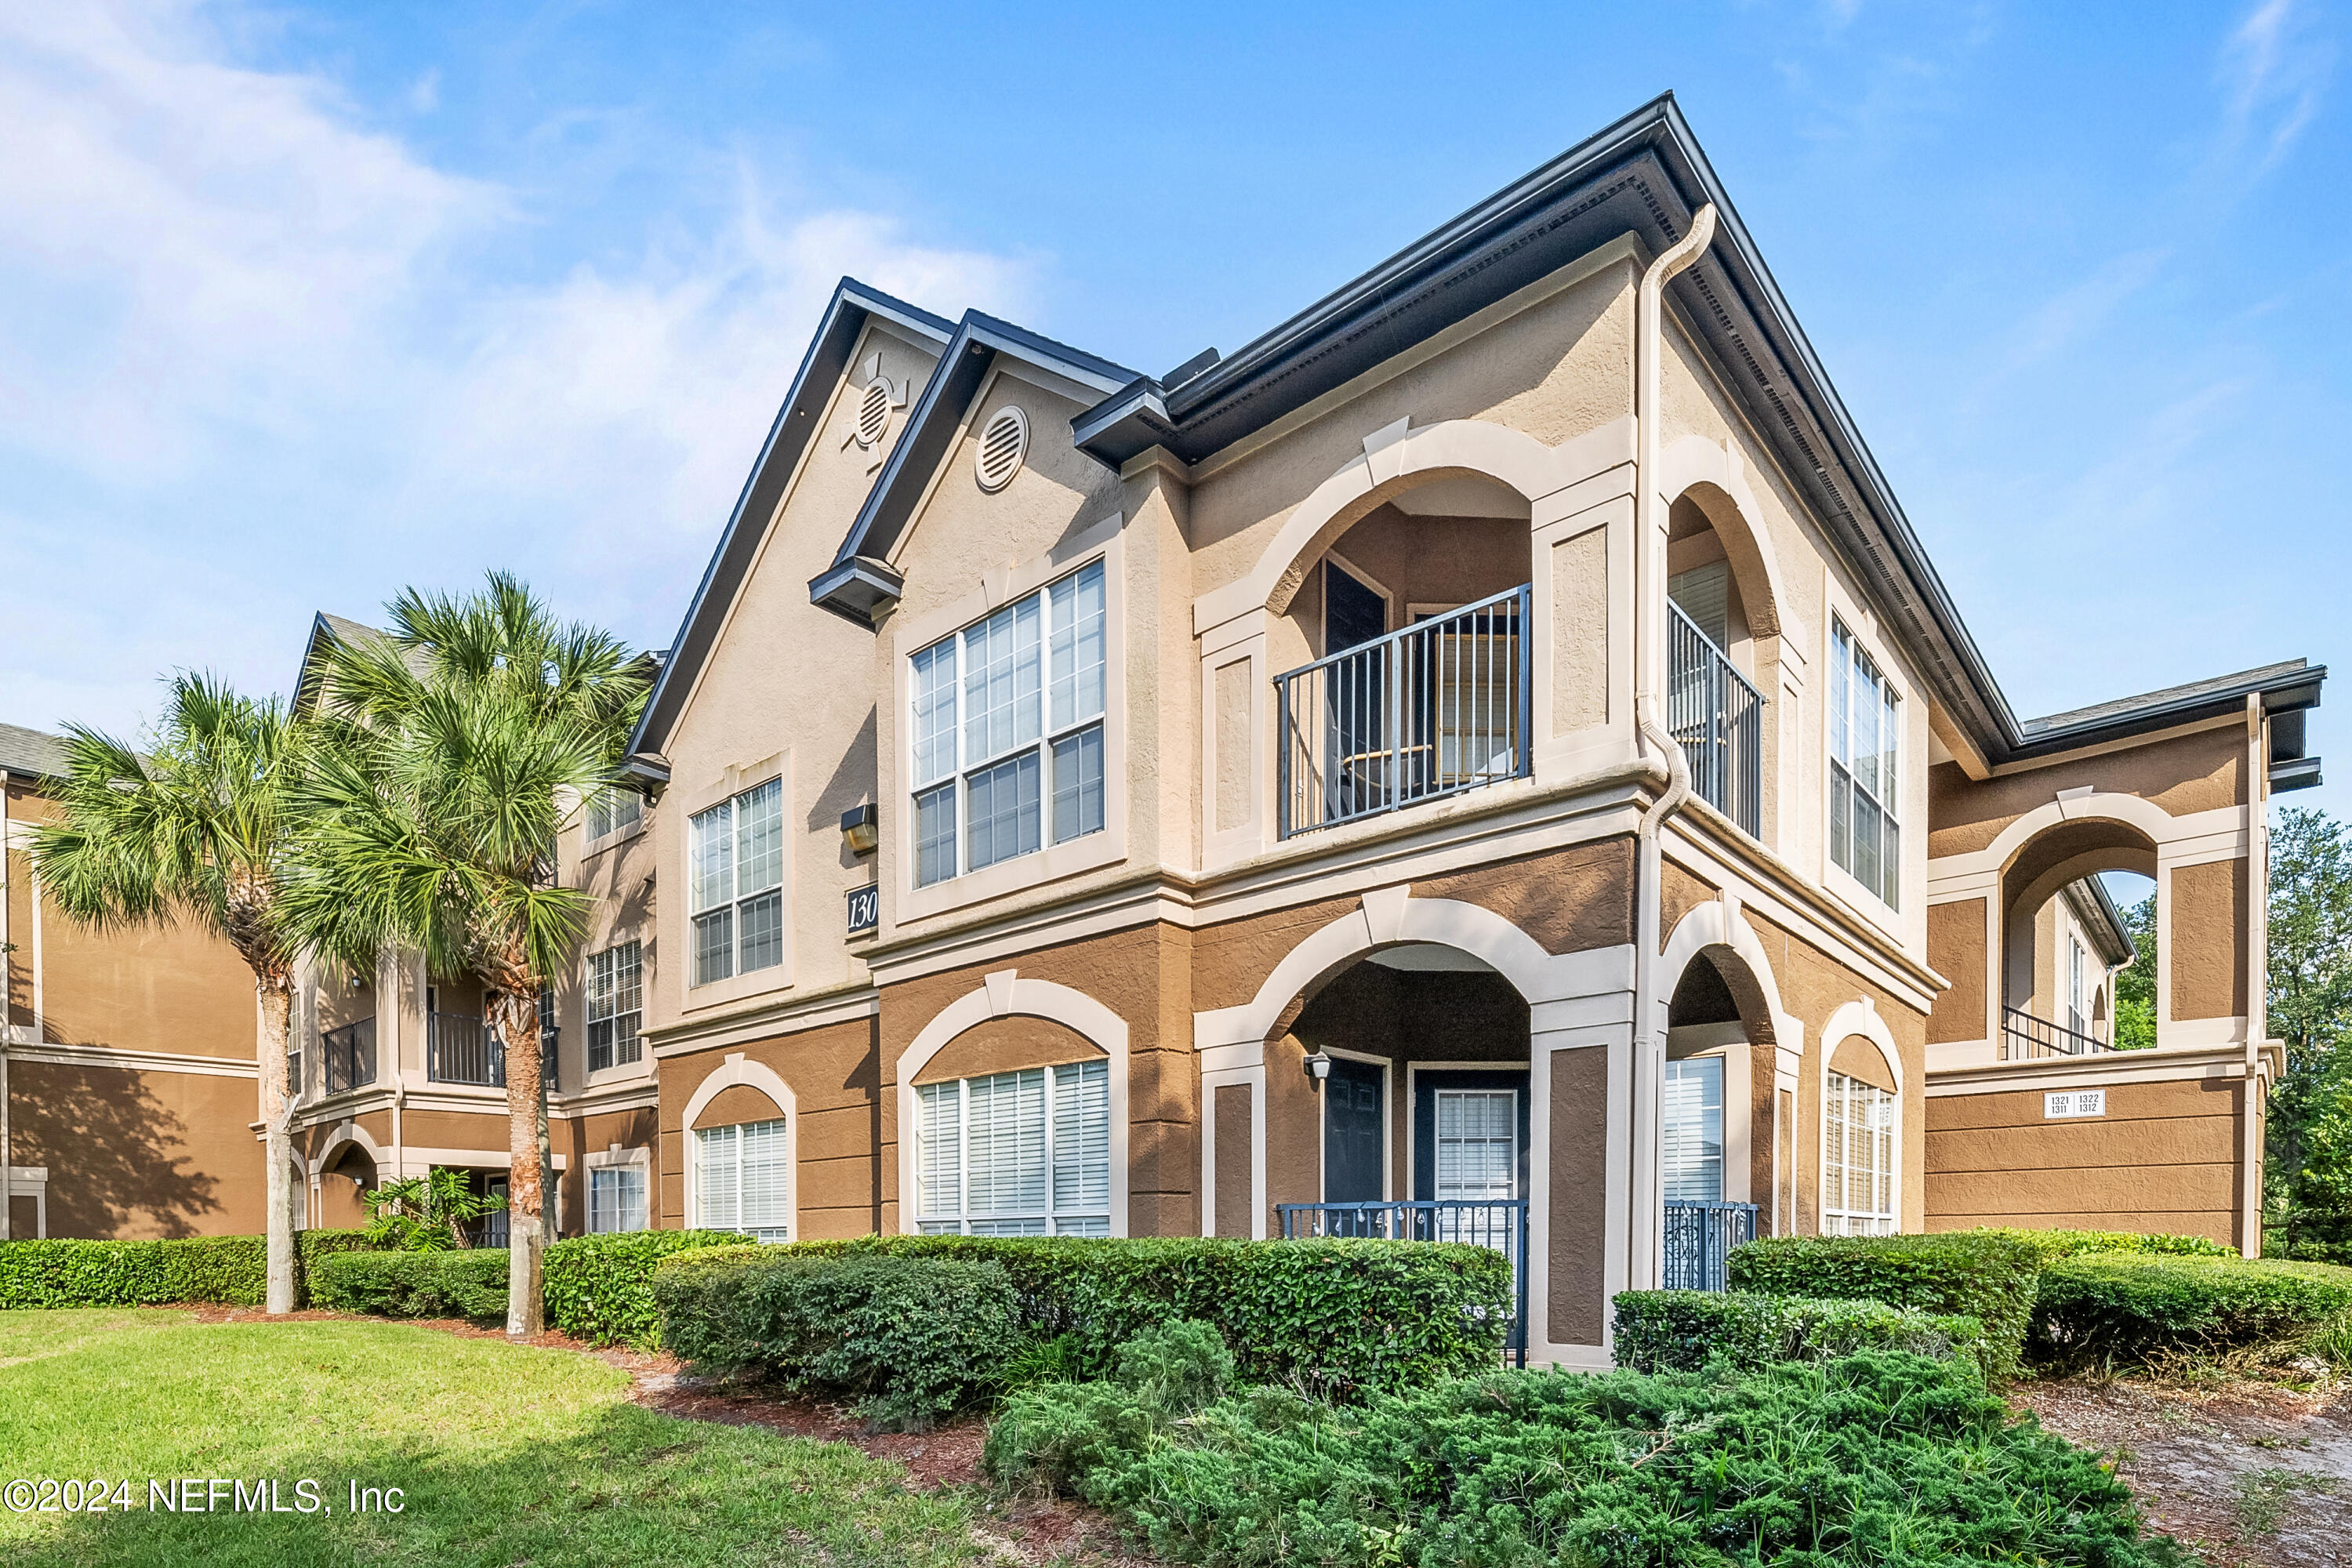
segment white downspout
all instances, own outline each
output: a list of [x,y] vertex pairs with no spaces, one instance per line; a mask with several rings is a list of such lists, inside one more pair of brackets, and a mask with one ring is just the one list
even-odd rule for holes
[[1652,995],[1662,919],[1662,852],[1657,830],[1689,797],[1692,781],[1685,754],[1657,717],[1657,689],[1664,659],[1665,501],[1657,494],[1657,464],[1662,412],[1663,286],[1703,254],[1716,233],[1716,210],[1710,202],[1695,214],[1688,234],[1654,260],[1640,279],[1636,304],[1634,415],[1636,426],[1635,721],[1640,736],[1663,755],[1668,772],[1668,787],[1642,816],[1638,826],[1633,1058],[1633,1169],[1636,1174],[1628,1285],[1635,1289],[1654,1288],[1660,1278],[1663,1189],[1660,1156],[1664,1044]]

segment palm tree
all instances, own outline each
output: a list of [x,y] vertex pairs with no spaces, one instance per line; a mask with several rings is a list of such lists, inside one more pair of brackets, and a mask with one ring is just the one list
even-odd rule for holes
[[394,948],[421,953],[430,973],[478,975],[490,993],[485,1010],[504,1046],[509,1132],[509,1334],[525,1337],[541,1328],[547,1143],[538,999],[544,984],[567,963],[585,921],[587,894],[554,885],[552,849],[567,805],[610,784],[646,686],[645,666],[616,638],[581,624],[559,624],[513,575],[493,572],[483,592],[460,599],[407,590],[389,605],[385,636],[335,645],[318,684],[317,742],[297,793],[303,819],[286,900],[288,924],[307,950],[359,966]]
[[36,832],[32,854],[42,885],[61,912],[80,924],[100,931],[186,922],[220,935],[236,950],[255,976],[258,1019],[257,1047],[267,1168],[267,1311],[294,1310],[294,1195],[290,1125],[298,1087],[288,1084],[288,1047],[293,1005],[293,957],[280,920],[298,731],[279,703],[243,697],[208,675],[182,673],[173,678],[153,747],[143,756],[123,742],[80,725],[68,725],[66,773],[56,794],[59,816]]

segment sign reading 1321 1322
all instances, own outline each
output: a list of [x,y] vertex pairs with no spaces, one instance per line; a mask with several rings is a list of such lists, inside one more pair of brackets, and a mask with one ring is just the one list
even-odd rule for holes
[[879,904],[879,885],[870,885],[851,889],[846,893],[846,934],[853,936],[874,931],[878,928]]
[[2105,1115],[2105,1090],[2097,1089],[2045,1093],[2044,1119],[2100,1117]]

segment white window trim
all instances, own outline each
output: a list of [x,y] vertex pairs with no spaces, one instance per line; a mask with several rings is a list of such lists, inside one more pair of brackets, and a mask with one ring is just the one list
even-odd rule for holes
[[[679,1124],[683,1180],[681,1220],[686,1228],[698,1227],[700,1191],[699,1154],[696,1123],[702,1111],[727,1088],[741,1085],[761,1090],[776,1105],[786,1122],[786,1208],[788,1236],[796,1240],[803,1235],[798,1209],[798,1179],[802,1134],[795,1097],[790,1085],[773,1069],[738,1052],[728,1053],[720,1064],[703,1078],[687,1101]],[[649,1210],[656,1202],[649,1188]]]
[[919,1103],[914,1080],[943,1047],[968,1030],[991,1019],[1017,1015],[1039,1017],[1066,1025],[1108,1057],[1110,1143],[1110,1237],[1129,1236],[1129,1035],[1127,1024],[1108,1007],[1086,994],[1053,982],[1020,978],[1013,970],[985,974],[982,985],[940,1010],[896,1061],[898,1169],[897,1229],[899,1234],[918,1234],[920,1228],[915,1213],[919,1179],[915,1130],[919,1124]]
[[[884,910],[886,926],[916,921],[1123,861],[1127,857],[1128,761],[1121,514],[1115,513],[1086,531],[1064,552],[1039,557],[1008,570],[983,574],[983,587],[892,630],[891,653],[895,769],[890,811],[898,826],[890,837],[896,866],[883,879],[895,891],[896,908]],[[915,886],[916,840],[911,677],[914,655],[1003,608],[1099,560],[1103,563],[1105,590],[1104,820],[1102,830],[920,888]],[[965,831],[960,798],[958,833]]]
[[594,1173],[602,1170],[635,1168],[645,1174],[646,1229],[658,1228],[659,1212],[657,1179],[651,1168],[650,1149],[644,1147],[628,1148],[615,1142],[604,1151],[589,1152],[583,1159],[583,1234],[602,1234],[593,1230]]
[[[1821,696],[1813,707],[1818,718],[1817,737],[1821,766],[1818,801],[1821,885],[1898,940],[1904,934],[1906,912],[1921,907],[1925,888],[1916,883],[1909,868],[1916,861],[1924,866],[1925,838],[1915,847],[1912,805],[1913,776],[1925,780],[1925,761],[1912,742],[1913,694],[1882,646],[1875,618],[1860,611],[1833,590],[1822,630]],[[1834,679],[1835,625],[1842,622],[1851,640],[1868,656],[1895,697],[1902,731],[1898,740],[1895,823],[1903,839],[1897,869],[1897,904],[1891,905],[1835,861],[1831,835],[1833,753],[1829,705]]]
[[649,828],[653,814],[653,803],[640,797],[640,809],[637,818],[600,836],[590,837],[591,800],[584,797],[580,804],[582,841],[581,857],[583,860],[606,852],[644,835]]
[[[798,860],[802,836],[795,831],[795,798],[792,751],[787,750],[756,763],[729,767],[698,788],[688,792],[674,785],[665,800],[677,799],[678,826],[674,849],[679,897],[662,900],[665,933],[684,960],[671,966],[680,1015],[689,1016],[751,997],[791,988],[795,984],[798,951]],[[692,816],[766,783],[772,779],[780,781],[783,849],[782,883],[784,938],[782,962],[775,966],[737,974],[699,986],[694,984],[691,887]]]
[[[580,976],[578,1046],[583,1087],[648,1075],[653,1053],[645,1034],[648,1009],[646,1003],[653,989],[642,936],[624,936],[614,932],[602,947],[582,956]],[[591,962],[596,957],[635,942],[639,949],[638,1057],[633,1062],[615,1062],[603,1068],[590,1068],[590,1031],[593,1022],[589,1016],[593,982]]]
[[1815,1233],[1827,1234],[1827,1113],[1831,1064],[1838,1047],[1849,1037],[1865,1038],[1879,1051],[1895,1085],[1895,1124],[1891,1143],[1891,1193],[1894,1233],[1904,1232],[1905,1181],[1908,1125],[1906,1084],[1900,1052],[1888,1026],[1867,1000],[1847,1003],[1833,1012],[1819,1037],[1822,1044],[1815,1082],[1816,1162],[1815,1166]]

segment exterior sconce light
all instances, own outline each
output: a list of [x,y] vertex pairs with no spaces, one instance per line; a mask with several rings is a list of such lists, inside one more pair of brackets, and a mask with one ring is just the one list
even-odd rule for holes
[[1330,1077],[1333,1058],[1327,1053],[1319,1050],[1306,1056],[1304,1065],[1313,1082],[1318,1087]]
[[876,804],[868,803],[844,813],[839,820],[845,845],[853,854],[860,856],[873,852],[878,845],[878,812]]

